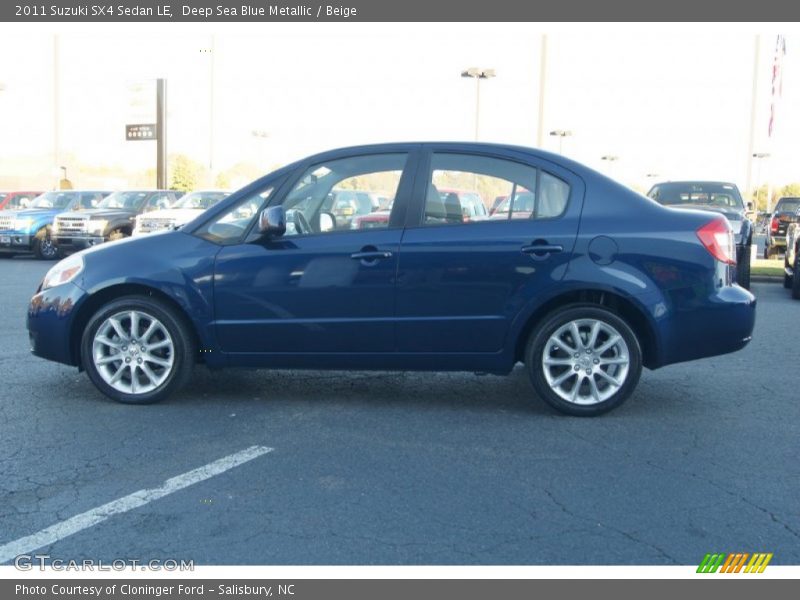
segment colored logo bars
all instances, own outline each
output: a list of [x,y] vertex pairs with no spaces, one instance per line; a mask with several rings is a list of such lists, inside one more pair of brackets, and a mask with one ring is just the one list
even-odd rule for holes
[[741,571],[745,573],[763,573],[773,556],[773,553],[732,553],[728,554],[720,553],[708,553],[704,557],[697,569],[696,573],[716,573],[719,569],[719,573],[738,573]]

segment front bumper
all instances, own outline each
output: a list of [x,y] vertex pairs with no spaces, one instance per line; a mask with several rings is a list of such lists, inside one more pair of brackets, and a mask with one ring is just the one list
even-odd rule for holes
[[27,316],[27,326],[32,354],[42,358],[70,365],[78,365],[79,357],[71,338],[75,316],[87,295],[85,291],[73,283],[69,282],[46,290],[37,292],[30,301]]
[[69,236],[55,235],[52,239],[54,245],[63,250],[82,250],[108,241],[106,238],[100,235],[90,236]]
[[33,236],[26,232],[10,231],[2,231],[0,234],[0,252],[21,251],[28,251],[31,249]]

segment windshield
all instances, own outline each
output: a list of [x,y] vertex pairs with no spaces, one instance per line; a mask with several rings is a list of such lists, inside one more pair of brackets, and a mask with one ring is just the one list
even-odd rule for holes
[[30,206],[32,208],[55,208],[62,209],[67,207],[72,201],[77,199],[79,195],[75,193],[65,192],[47,192],[34,199]]
[[1,202],[5,199],[8,194],[0,192],[0,202]]
[[195,192],[186,195],[174,204],[172,208],[193,209],[200,209],[205,210],[211,207],[229,195],[227,192]]
[[150,192],[115,192],[108,196],[97,205],[97,208],[115,208],[134,209],[138,210],[143,204]]
[[776,212],[788,212],[795,213],[800,207],[800,198],[793,198],[789,199],[780,199],[776,208]]
[[743,203],[738,189],[734,184],[714,183],[688,183],[675,183],[661,184],[654,186],[648,194],[648,196],[662,205],[673,206],[695,206],[712,207],[722,209],[743,210]]

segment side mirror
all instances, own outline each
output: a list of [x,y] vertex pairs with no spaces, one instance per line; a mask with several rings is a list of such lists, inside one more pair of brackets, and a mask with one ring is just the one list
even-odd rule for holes
[[326,212],[321,212],[319,216],[319,224],[321,232],[326,232],[331,231],[335,229],[335,217],[332,213]]
[[285,234],[286,230],[286,216],[283,206],[273,206],[267,208],[260,213],[259,218],[259,231],[263,234],[272,237],[279,237]]
[[753,203],[754,202],[751,201],[747,202],[747,209],[748,211],[752,211],[753,209]]

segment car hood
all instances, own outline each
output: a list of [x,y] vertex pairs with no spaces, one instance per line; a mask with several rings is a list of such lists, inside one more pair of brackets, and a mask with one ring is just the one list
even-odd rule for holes
[[18,211],[4,211],[4,215],[11,215],[15,218],[24,218],[29,217],[34,219],[38,219],[44,217],[51,217],[61,213],[62,209],[46,208],[32,208]]
[[148,219],[165,219],[173,220],[180,223],[186,223],[193,219],[203,212],[203,209],[178,208],[176,209],[169,209],[149,212],[139,216],[141,220]]
[[135,216],[135,212],[131,210],[107,208],[96,208],[58,214],[60,217],[98,219],[104,219],[108,220],[122,217],[122,218]]

